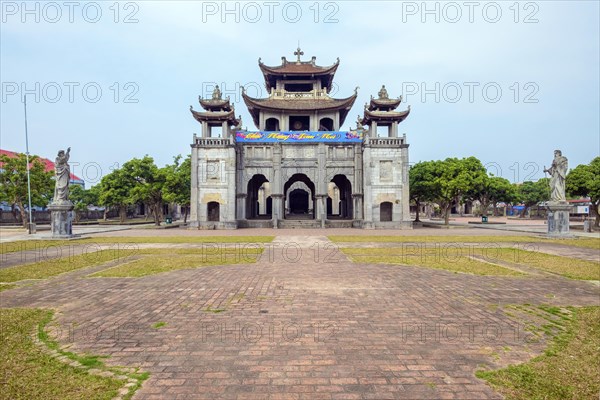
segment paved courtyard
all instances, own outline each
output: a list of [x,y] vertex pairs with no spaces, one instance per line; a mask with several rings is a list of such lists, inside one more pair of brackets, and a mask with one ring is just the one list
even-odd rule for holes
[[[600,305],[600,292],[597,284],[545,274],[526,277],[484,277],[416,267],[352,263],[322,233],[333,234],[329,231],[294,232],[270,230],[263,234],[278,234],[257,263],[182,270],[139,278],[85,278],[89,274],[106,266],[76,271],[1,294],[1,307],[35,307],[56,309],[56,325],[51,329],[63,345],[75,350],[110,356],[107,364],[138,367],[151,374],[133,399],[495,399],[502,398],[474,375],[476,369],[526,360],[545,346],[532,340],[521,321],[511,320],[501,309],[506,304]],[[548,244],[539,251],[591,260],[598,251]],[[436,230],[422,230],[430,235],[447,233]],[[114,234],[141,236],[127,231]],[[335,233],[355,234],[353,230]]]

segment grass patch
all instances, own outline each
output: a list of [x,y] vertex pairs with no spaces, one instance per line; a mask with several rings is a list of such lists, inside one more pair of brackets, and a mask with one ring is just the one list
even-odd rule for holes
[[167,325],[167,323],[162,321],[160,322],[158,322],[152,325],[152,328],[157,329],[159,329]]
[[262,248],[222,248],[218,249],[141,249],[135,254],[143,256],[142,258],[94,273],[90,277],[140,277],[178,270],[219,265],[246,264],[257,262],[263,250]]
[[572,258],[547,254],[531,251],[516,249],[491,249],[488,255],[489,257],[520,264],[545,271],[561,275],[572,279],[591,280],[600,280],[600,263]]
[[0,292],[11,289],[17,286],[18,285],[12,284],[0,284]]
[[[526,274],[494,264],[473,259],[469,255],[469,250],[457,248],[430,249],[416,254],[412,251],[404,252],[402,248],[340,248],[342,252],[350,257],[353,262],[395,264],[415,266],[446,270],[454,272],[466,273],[479,275],[510,276],[522,276]],[[486,249],[476,249],[482,251]]]
[[0,254],[4,254],[23,251],[34,250],[43,250],[52,247],[72,246],[90,244],[106,244],[129,243],[135,243],[139,244],[146,243],[241,243],[271,243],[275,236],[181,236],[155,237],[98,237],[75,240],[67,242],[63,241],[31,240],[0,243]]
[[[2,346],[0,346],[0,368],[3,372],[2,390],[0,390],[0,399],[63,399],[67,400],[90,399],[112,399],[125,382],[111,377],[102,377],[89,374],[83,370],[67,365],[41,350],[33,341],[31,337],[37,326],[39,332],[44,332],[41,336],[43,341],[49,341],[42,328],[52,319],[52,312],[38,309],[0,309]],[[96,366],[102,365],[97,356],[88,356],[79,358]]]
[[121,250],[103,250],[91,253],[85,253],[77,256],[57,258],[23,265],[14,266],[0,270],[0,282],[15,282],[28,279],[43,279],[61,274],[67,272],[111,261],[121,257],[126,257],[134,251],[129,252]]
[[[544,399],[551,400],[574,399],[597,399],[600,391],[600,374],[598,367],[600,360],[600,307],[573,308],[571,316],[565,325],[565,329],[554,337],[553,342],[543,354],[526,363],[518,365],[513,365],[497,371],[477,371],[476,376],[489,382],[489,384],[508,399]],[[554,314],[567,315],[559,310],[548,308],[544,311]]]
[[527,236],[462,236],[458,235],[448,236],[366,236],[356,235],[352,236],[346,235],[333,235],[328,237],[332,242],[341,243],[372,242],[370,243],[447,243],[451,242],[464,243],[542,243],[553,243],[571,246],[598,249],[600,250],[600,238],[583,238],[559,240],[555,239],[547,239],[539,237]]

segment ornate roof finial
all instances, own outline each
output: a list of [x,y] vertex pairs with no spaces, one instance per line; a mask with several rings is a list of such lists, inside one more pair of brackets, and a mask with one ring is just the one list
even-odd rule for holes
[[355,95],[357,95],[358,91],[360,88],[359,86],[356,86],[354,90]]
[[300,63],[301,61],[301,56],[304,55],[304,52],[301,50],[299,42],[298,43],[298,47],[296,51],[294,53],[297,57],[297,63]]
[[216,85],[214,91],[213,89],[212,98],[214,100],[221,100],[222,98],[221,92],[218,85]]
[[378,93],[379,99],[389,99],[388,93],[385,87],[385,85],[382,85],[382,87],[380,91]]

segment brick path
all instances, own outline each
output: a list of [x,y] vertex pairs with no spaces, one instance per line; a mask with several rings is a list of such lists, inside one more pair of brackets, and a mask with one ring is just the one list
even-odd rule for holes
[[[0,294],[2,307],[51,307],[58,310],[57,327],[51,329],[63,344],[75,350],[110,356],[109,364],[141,367],[152,375],[136,394],[135,399],[444,399],[471,399],[502,398],[474,376],[475,369],[525,360],[544,344],[529,343],[521,325],[492,305],[518,303],[569,305],[599,305],[600,290],[591,283],[546,276],[530,278],[480,277],[423,268],[350,263],[324,236],[279,236],[257,264],[199,268],[140,278],[83,278],[101,267],[78,271]],[[491,354],[502,353],[507,345],[511,350],[499,360]],[[164,321],[167,326],[157,329],[151,326]]]

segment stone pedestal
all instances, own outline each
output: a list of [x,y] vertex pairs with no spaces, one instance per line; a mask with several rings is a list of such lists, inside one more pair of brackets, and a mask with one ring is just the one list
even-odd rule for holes
[[569,234],[569,212],[572,208],[567,202],[549,202],[546,207],[547,211],[547,216],[548,236],[559,238],[568,238],[573,236]]
[[71,212],[74,208],[73,204],[69,201],[68,202],[58,203],[52,203],[47,207],[51,212],[51,230],[52,238],[62,239],[71,238],[75,235],[72,234],[72,214]]

